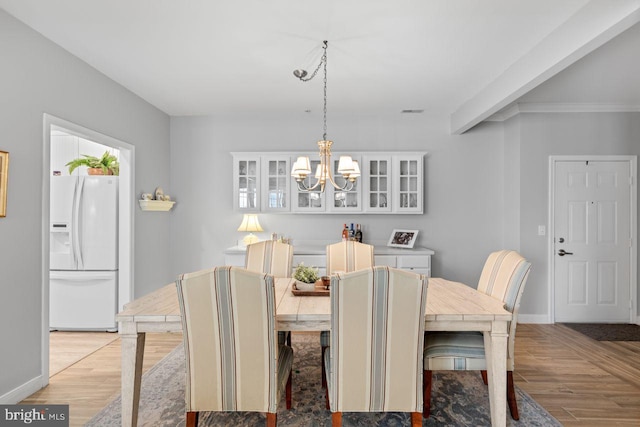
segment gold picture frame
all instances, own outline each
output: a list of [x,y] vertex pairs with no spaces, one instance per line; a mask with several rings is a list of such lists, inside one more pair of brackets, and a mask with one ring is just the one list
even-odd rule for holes
[[9,157],[9,153],[4,151],[0,151],[0,217],[6,217],[7,190],[8,186],[8,177]]

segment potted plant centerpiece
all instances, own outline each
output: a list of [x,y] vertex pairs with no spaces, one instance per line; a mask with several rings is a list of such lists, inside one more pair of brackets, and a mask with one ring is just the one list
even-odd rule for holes
[[303,290],[307,291],[315,289],[315,282],[320,279],[317,267],[308,267],[301,263],[295,268],[294,274],[294,278],[296,281],[296,288],[299,290]]
[[105,151],[101,158],[84,154],[79,158],[74,159],[66,164],[69,168],[69,173],[72,174],[75,169],[81,166],[86,166],[89,175],[119,175],[119,163],[117,157],[109,153],[109,151]]

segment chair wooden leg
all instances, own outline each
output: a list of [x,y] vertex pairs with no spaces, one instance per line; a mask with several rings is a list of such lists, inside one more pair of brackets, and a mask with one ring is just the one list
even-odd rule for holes
[[287,338],[286,340],[287,346],[291,347],[291,331],[287,331]]
[[328,387],[325,387],[325,397],[326,409],[328,410],[330,409],[330,405],[328,393]]
[[292,405],[292,371],[290,371],[287,382],[286,387],[285,393],[286,399],[286,406],[287,410],[290,410]]
[[332,426],[335,427],[341,427],[342,423],[342,413],[340,412],[336,412],[332,413]]
[[488,385],[488,381],[487,372],[486,370],[481,370],[481,374],[483,381],[485,385]]
[[513,375],[513,371],[507,371],[507,400],[511,415],[514,420],[519,420],[519,415],[517,406],[517,402],[515,394]]
[[276,427],[277,425],[277,414],[275,413],[269,413],[269,411],[266,415],[266,423],[267,427]]
[[186,413],[186,427],[196,427],[198,423],[198,418],[199,412],[195,411],[190,411]]
[[322,388],[326,388],[327,387],[326,376],[326,371],[324,362],[324,358],[325,352],[327,348],[326,346],[323,346],[321,350],[321,373],[322,377],[321,380]]
[[431,393],[432,387],[432,370],[424,370],[423,373],[423,413],[426,418],[429,418],[430,414]]
[[411,423],[412,427],[421,427],[422,425],[422,413],[418,412],[412,412],[411,415]]

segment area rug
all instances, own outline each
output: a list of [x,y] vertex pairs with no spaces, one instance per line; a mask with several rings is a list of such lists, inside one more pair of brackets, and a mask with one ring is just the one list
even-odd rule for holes
[[640,326],[633,324],[616,324],[594,323],[563,323],[563,325],[568,327],[587,336],[592,339],[599,341],[640,341]]
[[[489,400],[487,388],[483,383],[479,372],[443,371],[434,373],[431,417],[423,419],[423,426],[490,426]],[[324,392],[320,383],[320,356],[319,336],[315,334],[294,334],[292,338],[294,351],[293,404],[291,411],[287,411],[283,398],[278,408],[277,420],[278,426],[331,426],[331,413],[325,407]],[[184,426],[184,348],[180,345],[143,376],[138,426],[171,427]],[[514,421],[507,414],[507,426],[561,426],[561,424],[527,394],[516,387],[520,421]],[[201,413],[198,426],[262,426],[266,422],[263,414],[243,412],[239,413]],[[343,426],[410,426],[410,415],[401,413],[343,414]],[[121,425],[121,399],[117,397],[86,424],[87,426],[104,427]]]

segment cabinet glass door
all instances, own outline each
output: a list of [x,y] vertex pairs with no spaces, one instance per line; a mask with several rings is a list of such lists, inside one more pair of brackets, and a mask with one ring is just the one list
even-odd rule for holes
[[396,210],[399,212],[415,212],[422,211],[422,157],[417,158],[399,158],[397,162],[398,169],[397,174],[398,179],[397,192],[395,199],[397,206]]
[[242,159],[237,161],[236,165],[237,167],[237,191],[236,193],[237,201],[236,208],[243,210],[258,210],[258,181],[259,175],[258,160]]
[[[330,210],[335,212],[350,211],[358,211],[362,210],[361,201],[361,176],[355,182],[353,188],[350,190],[341,190],[335,189],[328,181],[327,186],[332,188]],[[340,173],[338,173],[339,155],[334,155],[332,162],[332,171],[334,180],[338,186],[343,187],[346,181]],[[353,156],[353,160],[360,162],[360,158]]]
[[263,205],[265,211],[289,211],[289,162],[288,158],[263,158],[264,175],[263,179],[266,187],[263,192],[264,196]]
[[[295,179],[291,178],[291,183],[293,190],[293,198],[292,202],[293,206],[293,211],[298,212],[321,212],[325,210],[324,194],[318,189],[310,192],[305,190],[300,190]],[[310,157],[311,173],[303,182],[306,187],[310,187],[317,181],[315,177],[315,170],[320,163],[319,159],[314,160]]]
[[391,165],[390,158],[376,158],[364,156],[365,168],[366,174],[364,176],[366,180],[363,184],[365,184],[365,203],[364,210],[370,212],[387,212],[391,211],[391,201],[390,197],[391,185]]

